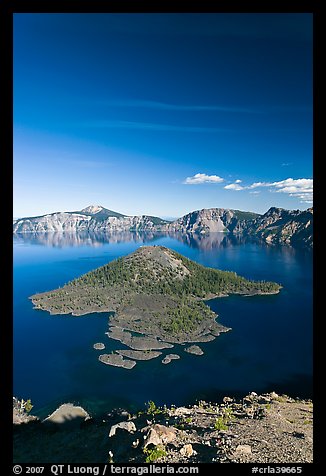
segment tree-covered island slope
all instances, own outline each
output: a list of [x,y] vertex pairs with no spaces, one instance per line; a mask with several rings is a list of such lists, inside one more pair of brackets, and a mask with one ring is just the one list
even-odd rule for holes
[[[202,300],[230,294],[254,295],[259,294],[273,294],[279,292],[281,287],[278,283],[247,280],[233,272],[223,271],[205,267],[194,262],[172,250],[162,246],[141,247],[126,257],[120,258],[77,278],[58,289],[34,295],[30,297],[36,309],[45,310],[53,314],[66,314],[81,315],[96,312],[115,312],[110,318],[109,337],[118,340],[134,350],[148,351],[172,347],[171,343],[204,342],[212,340],[222,332],[229,330],[215,321],[216,315]],[[142,337],[134,334],[139,333]]]

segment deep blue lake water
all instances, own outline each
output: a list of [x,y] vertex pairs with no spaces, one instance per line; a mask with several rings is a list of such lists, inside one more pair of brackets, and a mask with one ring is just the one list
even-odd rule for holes
[[[186,404],[201,399],[213,401],[226,395],[241,396],[250,391],[274,391],[307,398],[312,396],[312,252],[284,246],[273,246],[229,237],[219,233],[202,238],[127,233],[118,235],[23,234],[14,236],[14,395],[20,398],[31,398],[35,413],[44,416],[59,404],[67,401],[81,404],[92,413],[107,411],[114,407],[137,409],[150,399],[159,404]],[[180,345],[174,349],[182,359],[163,366],[160,358],[149,361],[141,361],[131,370],[108,366],[98,362],[99,352],[92,347],[95,342],[105,342],[107,352],[119,348],[120,344],[104,335],[108,328],[108,313],[94,314],[82,317],[52,316],[42,311],[36,311],[28,297],[34,293],[53,289],[80,275],[121,256],[127,255],[143,244],[165,245],[206,266],[232,271],[251,279],[275,280],[284,286],[279,295],[246,297],[234,296],[209,301],[209,305],[219,316],[219,321],[233,330],[211,342],[200,344],[205,354],[199,357],[184,352]]]

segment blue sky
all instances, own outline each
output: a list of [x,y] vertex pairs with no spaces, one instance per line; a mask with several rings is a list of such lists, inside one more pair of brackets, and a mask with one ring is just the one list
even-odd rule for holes
[[60,210],[78,210],[94,203],[129,215],[144,214],[163,216],[178,216],[200,208],[220,207],[265,212],[272,206],[294,209],[307,209],[312,202],[312,14],[150,14],[14,14],[14,217],[37,215]]

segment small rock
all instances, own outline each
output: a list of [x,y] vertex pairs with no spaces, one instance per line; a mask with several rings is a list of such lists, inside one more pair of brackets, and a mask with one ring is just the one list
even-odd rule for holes
[[235,411],[234,410],[233,415],[239,418],[245,418],[247,415],[248,414],[244,411]]
[[243,398],[243,403],[246,405],[251,405],[252,403],[252,398],[249,396],[247,396]]
[[158,424],[154,424],[149,430],[147,434],[144,438],[145,442],[144,444],[144,448],[151,444],[155,446],[169,443],[176,438],[176,429],[172,427],[168,427]]
[[136,431],[136,427],[134,423],[129,421],[123,421],[112,426],[109,433],[109,437],[115,436],[117,428],[118,429],[120,429],[128,431],[130,433]]
[[260,408],[254,412],[254,418],[261,419],[267,416],[267,412],[266,409],[262,408]]
[[258,396],[256,392],[251,392],[250,395],[254,397]]
[[191,444],[186,444],[180,449],[180,453],[181,455],[186,457],[190,457],[195,453]]
[[273,391],[273,392],[270,393],[270,398],[273,400],[279,398],[279,395]]
[[252,418],[254,417],[255,413],[254,409],[250,407],[249,408],[245,408],[244,410],[247,417]]
[[135,440],[132,444],[133,449],[134,448],[137,448],[139,444],[139,439]]
[[296,432],[295,430],[292,434],[293,436],[297,438],[301,438],[303,439],[305,438],[305,434],[301,432]]
[[259,396],[259,398],[258,403],[262,404],[266,404],[271,402],[271,398],[264,396]]
[[225,403],[229,403],[233,402],[234,399],[230,397],[226,396],[223,398],[223,402]]
[[223,436],[231,438],[237,438],[240,436],[238,435],[233,433],[229,430],[224,431],[223,430],[219,431],[219,433],[222,437]]
[[185,407],[177,407],[173,413],[174,415],[179,416],[188,415],[192,413],[192,410]]
[[236,455],[247,455],[252,453],[251,448],[251,446],[247,445],[238,445],[235,450]]

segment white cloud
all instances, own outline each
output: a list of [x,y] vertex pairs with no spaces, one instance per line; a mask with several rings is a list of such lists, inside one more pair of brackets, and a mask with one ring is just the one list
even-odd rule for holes
[[243,181],[239,179],[238,179],[234,181],[236,182],[234,183],[240,183]]
[[255,183],[247,188],[271,187],[270,191],[274,191],[278,193],[285,193],[289,194],[289,196],[301,199],[301,201],[308,203],[312,203],[313,195],[313,179],[308,179],[304,178],[298,179],[289,178],[284,180],[270,183],[271,182],[259,182]]
[[262,192],[258,191],[251,191],[248,193],[253,194],[259,194]]
[[[246,186],[239,185],[240,181],[238,179],[235,183],[227,185],[223,188],[230,190],[234,190],[238,191],[247,189],[250,190],[265,187],[269,187],[269,191],[279,193],[285,193],[292,197],[299,199],[303,203],[312,203],[313,197],[313,179],[300,178],[300,179],[287,178],[287,179],[281,181],[271,182],[254,182],[253,184]],[[259,191],[252,191],[248,193],[259,193]]]
[[313,185],[313,179],[303,179],[305,178],[300,179],[296,179],[288,178],[288,179],[281,181],[277,182],[273,182],[271,185],[281,189],[285,187],[295,187],[297,190],[312,189]]
[[272,183],[266,182],[256,182],[251,185],[245,188],[252,189],[260,187],[267,187],[272,185]]
[[245,190],[243,189],[247,188],[242,186],[237,183],[231,183],[233,184],[226,185],[224,188],[224,189],[238,191]]
[[224,181],[224,179],[216,175],[207,175],[202,173],[198,173],[194,175],[194,176],[186,178],[183,183],[193,185],[197,184],[212,183],[220,183]]

